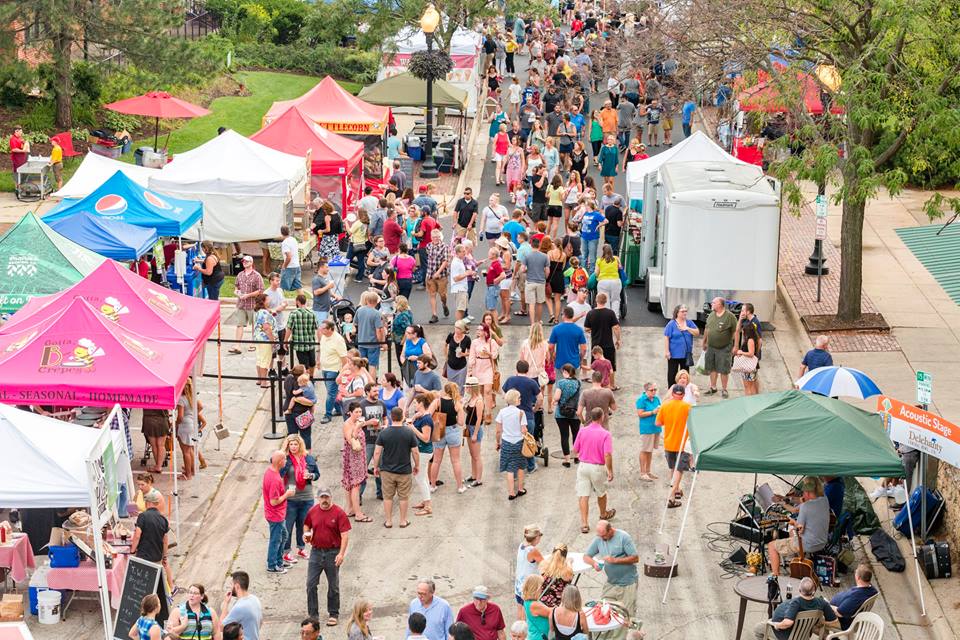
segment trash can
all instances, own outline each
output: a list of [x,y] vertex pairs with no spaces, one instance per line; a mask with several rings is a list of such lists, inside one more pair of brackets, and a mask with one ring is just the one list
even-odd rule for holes
[[135,164],[139,166],[144,166],[144,156],[146,152],[152,152],[152,147],[147,146],[143,146],[136,149],[134,153]]

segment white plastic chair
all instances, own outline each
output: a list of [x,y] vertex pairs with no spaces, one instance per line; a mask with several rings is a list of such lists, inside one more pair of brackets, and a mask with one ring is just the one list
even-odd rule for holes
[[881,640],[884,634],[885,624],[882,618],[878,615],[872,612],[866,611],[862,611],[855,616],[848,630],[829,634],[825,640]]
[[[822,611],[817,610],[799,612],[794,620],[794,624],[789,629],[789,633],[788,640],[807,640],[812,634],[817,626],[822,623],[824,619]],[[772,622],[768,621],[765,628],[764,640],[776,640],[775,629]]]

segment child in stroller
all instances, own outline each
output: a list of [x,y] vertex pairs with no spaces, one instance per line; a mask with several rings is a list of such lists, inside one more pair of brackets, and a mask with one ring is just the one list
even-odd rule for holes
[[[356,346],[354,343],[356,335],[355,330],[350,338],[345,330],[352,327],[344,327],[347,324],[353,325],[353,319],[356,314],[356,307],[349,299],[341,298],[332,303],[330,307],[329,316],[334,322],[339,333],[344,336],[348,348],[352,348]],[[349,320],[346,319],[349,315]]]

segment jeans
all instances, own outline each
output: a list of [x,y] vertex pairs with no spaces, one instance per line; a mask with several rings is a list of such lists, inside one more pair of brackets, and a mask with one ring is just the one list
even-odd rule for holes
[[425,248],[418,248],[416,253],[418,257],[418,266],[413,275],[413,282],[420,284],[424,283],[427,264],[427,252]]
[[581,238],[583,259],[582,262],[588,274],[593,272],[597,254],[599,238],[591,239],[590,240]]
[[398,278],[397,282],[398,288],[398,295],[405,296],[409,300],[412,290],[413,284],[413,280],[409,278],[405,278],[401,279]]
[[207,299],[212,300],[219,300],[220,292],[221,285],[223,284],[223,279],[221,281],[204,286],[205,292],[206,290]]
[[692,134],[692,128],[691,124],[687,123],[682,123],[682,129],[684,137],[685,138],[690,137]]
[[615,256],[618,255],[620,244],[620,234],[615,235],[608,232],[605,235],[605,243],[610,245],[613,253]]
[[629,145],[630,139],[630,129],[625,130],[618,130],[618,140],[620,148],[625,148]]
[[307,513],[314,503],[314,500],[301,500],[287,499],[286,525],[287,533],[284,551],[289,552],[292,546],[294,528],[296,528],[296,541],[298,549],[304,549],[305,545],[303,538],[304,521]]
[[347,259],[352,265],[355,258],[357,273],[354,279],[359,280],[363,280],[365,273],[365,269],[367,254],[367,249],[356,250],[351,242],[347,250]]
[[308,615],[315,618],[319,617],[318,587],[321,574],[326,573],[328,585],[327,594],[327,612],[329,617],[339,617],[340,600],[339,587],[339,569],[336,565],[335,559],[340,550],[335,548],[327,549],[321,549],[313,547],[311,551],[308,565],[306,586]]
[[324,417],[329,418],[335,412],[340,410],[336,398],[338,391],[338,386],[336,380],[338,373],[337,371],[322,370],[323,378],[323,383],[326,387],[327,395],[324,413]]
[[[375,442],[366,441],[365,446],[365,456],[367,465],[369,466],[373,457],[375,448]],[[378,475],[375,479],[376,487],[376,495],[378,499],[382,499],[382,490],[381,479]],[[367,480],[365,480],[361,483],[360,490],[360,495],[362,499],[366,487]]]
[[283,567],[282,552],[286,536],[286,524],[284,521],[274,522],[268,521],[269,535],[267,555],[267,569],[271,570]]

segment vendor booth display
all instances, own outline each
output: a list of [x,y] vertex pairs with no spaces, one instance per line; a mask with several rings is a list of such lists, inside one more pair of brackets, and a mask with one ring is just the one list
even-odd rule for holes
[[[59,569],[57,586],[62,589],[80,589],[98,592],[105,640],[113,640],[110,590],[117,587],[116,580],[111,581],[107,573],[107,554],[112,554],[111,548],[102,537],[102,528],[115,516],[123,493],[129,495],[134,486],[125,440],[120,430],[86,428],[10,407],[0,405],[0,439],[4,444],[5,463],[0,466],[0,507],[26,509],[82,507],[87,513],[87,527],[75,533],[91,543],[87,547],[94,560],[85,563],[97,578],[81,585],[74,581],[71,568]],[[112,571],[122,570],[123,558],[112,563]],[[120,408],[115,406],[112,416],[118,418]]]
[[0,273],[6,277],[0,278],[0,313],[10,313],[20,308],[33,297],[53,294],[76,283],[104,262],[105,258],[71,241],[54,231],[33,213],[28,213],[0,238]]
[[17,312],[0,330],[0,334],[24,331],[66,308],[76,299],[83,299],[106,318],[123,328],[133,330],[159,340],[188,340],[201,345],[213,333],[219,319],[219,306],[217,302],[187,296],[154,284],[113,261],[106,261],[80,282],[53,295],[34,297]]
[[159,238],[153,229],[142,228],[113,219],[97,217],[85,211],[81,211],[73,215],[53,221],[50,225],[53,230],[102,256],[121,261],[134,261],[150,251]]
[[293,202],[304,197],[306,174],[304,158],[280,152],[251,140],[230,129],[198,147],[175,156],[174,160],[149,180],[150,188],[168,196],[200,200],[203,205],[203,238],[215,242],[236,242],[278,237],[281,226],[292,223]]
[[276,119],[256,133],[250,136],[251,140],[276,150],[298,156],[309,156],[311,171],[310,190],[323,198],[339,204],[341,212],[345,212],[352,207],[362,191],[364,143],[328,131],[312,121],[302,113],[298,107],[291,107]]
[[364,143],[364,175],[366,179],[381,180],[383,172],[384,145],[391,113],[387,107],[370,104],[352,95],[344,89],[330,76],[326,76],[321,82],[302,96],[293,100],[274,102],[263,118],[262,125],[265,127],[278,118],[291,107],[296,106],[306,117],[330,131]]
[[170,409],[175,406],[201,344],[184,340],[161,340],[128,330],[104,316],[83,299],[74,299],[69,305],[34,324],[0,330],[0,368],[4,373],[0,381],[0,404],[51,404],[59,406],[109,406],[118,402],[126,408],[153,408]]
[[66,219],[79,213],[87,213],[105,220],[119,221],[133,226],[156,230],[157,235],[175,237],[184,235],[201,221],[203,214],[203,203],[195,199],[181,199],[169,197],[144,188],[118,170],[90,194],[78,200],[66,199],[42,217],[49,224]]
[[74,174],[60,189],[52,194],[54,197],[79,199],[88,196],[119,171],[139,186],[144,188],[148,186],[149,177],[157,173],[158,169],[144,167],[115,160],[93,153],[87,153]]
[[[484,57],[482,51],[482,34],[470,29],[458,28],[450,39],[449,53],[453,63],[453,69],[447,74],[446,82],[465,92],[467,98],[466,115],[472,117],[476,114],[481,86],[480,81],[485,71],[481,68]],[[383,58],[377,77],[378,82],[406,72],[412,55],[417,52],[428,50],[424,31],[407,26],[403,28],[394,38],[385,43]],[[437,83],[434,83],[434,98],[436,99]],[[408,106],[397,103],[390,106]],[[435,102],[436,106],[447,106]]]

